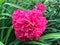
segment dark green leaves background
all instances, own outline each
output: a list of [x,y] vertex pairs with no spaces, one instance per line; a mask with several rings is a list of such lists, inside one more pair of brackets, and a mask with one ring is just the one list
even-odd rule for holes
[[[0,0],[0,45],[60,45],[60,0]],[[37,6],[36,5],[37,2],[40,2],[44,4],[45,6],[45,12],[43,13],[44,17],[46,17],[48,21],[47,27],[45,31],[42,35],[38,41],[34,41],[34,40],[31,41],[21,42],[17,39],[16,38],[14,32],[14,30],[12,26],[11,21],[12,21],[11,16],[14,10],[16,9],[29,10]]]

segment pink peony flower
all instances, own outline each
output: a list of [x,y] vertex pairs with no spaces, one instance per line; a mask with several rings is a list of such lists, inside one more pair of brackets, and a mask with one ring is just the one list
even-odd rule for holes
[[42,13],[45,9],[45,8],[44,4],[43,4],[39,2],[37,4],[37,9],[42,11]]
[[[40,39],[39,38],[46,28],[47,21],[45,17],[43,17],[42,12],[41,10],[43,9],[41,7],[37,9],[35,8],[33,9],[28,11],[20,10],[19,9],[15,10],[13,14],[12,15],[12,24],[14,28],[16,37],[21,41],[32,40],[32,39],[36,40]],[[39,7],[39,6],[38,5],[38,7]],[[40,8],[41,8],[41,9],[40,9]]]

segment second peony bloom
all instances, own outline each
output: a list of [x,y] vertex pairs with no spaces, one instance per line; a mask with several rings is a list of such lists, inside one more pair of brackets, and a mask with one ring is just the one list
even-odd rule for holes
[[43,14],[42,14],[45,8],[44,5],[39,2],[37,4],[37,8],[34,8],[31,10],[26,11],[18,9],[13,12],[12,17],[12,24],[14,28],[16,37],[21,41],[31,40],[35,39],[33,40],[38,40],[39,39],[41,35],[44,31],[46,28],[47,21],[45,17],[43,17]]

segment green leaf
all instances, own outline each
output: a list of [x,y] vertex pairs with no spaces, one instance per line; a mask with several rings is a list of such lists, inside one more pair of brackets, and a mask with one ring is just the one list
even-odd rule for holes
[[56,19],[54,20],[48,20],[48,22],[56,22],[60,21]]
[[21,42],[19,41],[16,39],[9,44],[10,45],[17,45]]
[[0,27],[0,29],[5,29],[9,27],[7,27]]
[[1,42],[0,40],[0,45],[5,45]]
[[48,4],[48,1],[50,0],[45,0],[44,4]]
[[2,13],[3,16],[6,16],[11,17],[11,15],[7,13]]
[[45,35],[40,37],[40,40],[43,41],[49,39],[59,39],[60,37],[60,33],[49,33],[51,34],[47,34]]
[[27,10],[25,9],[24,8],[19,6],[15,4],[10,3],[6,3],[3,5],[7,5],[20,9],[22,9]]
[[5,0],[0,0],[0,4],[2,4],[4,1]]
[[50,43],[44,43],[33,41],[29,41],[31,42],[24,42],[24,44],[32,44],[43,45],[50,45]]
[[4,20],[9,18],[3,17],[1,17],[0,20]]

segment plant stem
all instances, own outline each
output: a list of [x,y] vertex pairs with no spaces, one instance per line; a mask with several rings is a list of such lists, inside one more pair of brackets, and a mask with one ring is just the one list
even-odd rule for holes
[[11,27],[13,26],[10,26],[4,39],[5,45],[6,45],[9,37],[11,33],[13,28]]

